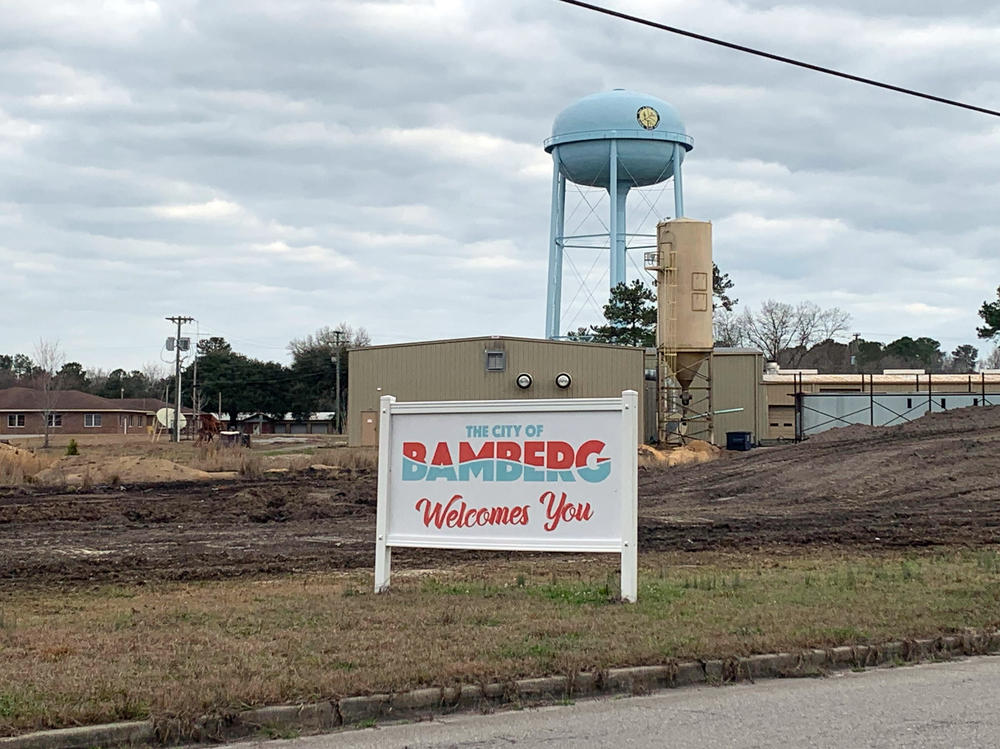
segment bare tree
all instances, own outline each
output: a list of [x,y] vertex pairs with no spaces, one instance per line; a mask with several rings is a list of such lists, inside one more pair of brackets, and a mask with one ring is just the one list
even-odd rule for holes
[[795,306],[769,299],[762,303],[756,312],[746,309],[736,322],[746,342],[761,349],[769,361],[778,361],[783,354],[791,366],[796,366],[810,346],[825,340],[832,339],[847,331],[851,319],[849,314],[835,307],[824,310],[812,302],[803,302]]
[[980,369],[1000,369],[1000,346],[995,346],[988,356],[984,359],[979,361],[979,365]]
[[64,364],[65,357],[59,346],[59,342],[40,339],[34,349],[34,360],[36,371],[34,378],[34,386],[41,391],[42,415],[44,427],[44,442],[43,447],[49,448],[51,429],[54,425],[55,418],[54,409],[58,406],[59,384],[57,374]]
[[365,328],[361,327],[356,328],[345,322],[341,322],[335,329],[328,326],[321,327],[313,334],[308,334],[302,338],[292,340],[288,345],[288,349],[293,357],[300,356],[310,350],[319,349],[334,350],[341,346],[349,348],[363,348],[371,345],[371,338]]
[[734,312],[723,308],[716,308],[713,313],[713,337],[716,346],[727,347],[736,347],[746,345],[746,337],[744,329],[741,323],[741,316]]

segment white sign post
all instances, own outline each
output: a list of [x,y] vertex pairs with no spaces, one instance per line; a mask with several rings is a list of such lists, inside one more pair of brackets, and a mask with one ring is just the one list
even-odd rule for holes
[[375,590],[380,593],[389,587],[392,547],[620,553],[621,557],[621,598],[633,603],[637,596],[637,487],[638,393],[627,390],[618,398],[397,403],[391,395],[380,399],[379,463],[376,535]]

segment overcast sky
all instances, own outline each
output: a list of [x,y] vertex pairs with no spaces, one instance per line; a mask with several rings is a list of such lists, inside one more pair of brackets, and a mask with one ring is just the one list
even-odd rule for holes
[[[367,328],[376,343],[494,334],[543,335],[551,162],[541,146],[558,111],[584,95],[620,86],[646,92],[675,105],[696,145],[685,161],[686,213],[713,222],[715,260],[733,278],[741,308],[769,298],[839,307],[853,315],[852,332],[886,342],[902,335],[935,337],[946,350],[975,341],[976,311],[1000,283],[1000,119],[861,86],[612,19],[550,0],[270,1],[0,0],[0,265],[3,281],[0,353],[31,352],[39,339],[58,340],[67,357],[89,368],[137,367],[160,359],[169,315],[193,315],[201,335],[222,335],[244,354],[287,362],[287,341],[341,321]],[[607,0],[616,9],[854,73],[1000,110],[1000,5],[992,1],[803,2]],[[653,191],[630,199],[630,232],[672,214],[672,200]],[[607,291],[583,292],[563,316],[563,328],[597,322],[596,306],[580,303]],[[563,299],[571,299],[595,257],[580,253],[567,268]]]

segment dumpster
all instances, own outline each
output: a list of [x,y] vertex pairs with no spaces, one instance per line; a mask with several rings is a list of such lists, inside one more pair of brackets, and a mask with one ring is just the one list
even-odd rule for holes
[[751,432],[742,431],[726,432],[726,450],[745,451],[749,450],[753,447],[752,436]]
[[220,442],[223,446],[232,447],[250,447],[250,435],[241,433],[240,431],[221,431],[219,435]]

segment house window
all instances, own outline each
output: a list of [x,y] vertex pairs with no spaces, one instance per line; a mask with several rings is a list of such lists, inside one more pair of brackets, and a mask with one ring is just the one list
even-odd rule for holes
[[491,372],[501,372],[505,371],[505,351],[486,351],[486,371]]
[[25,425],[25,418],[24,414],[12,414],[7,415],[7,422],[8,428],[23,428]]
[[86,413],[84,416],[84,427],[89,428],[102,427],[102,414],[96,413]]
[[49,413],[47,419],[47,423],[49,428],[56,427],[62,427],[62,414]]

